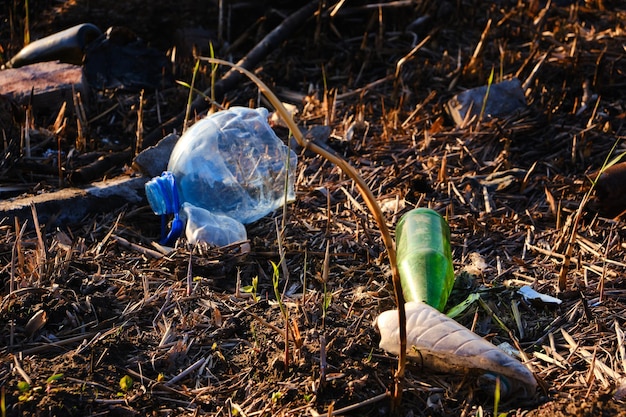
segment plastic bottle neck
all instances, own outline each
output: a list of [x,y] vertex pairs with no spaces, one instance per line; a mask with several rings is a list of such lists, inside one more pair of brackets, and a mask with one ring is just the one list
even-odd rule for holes
[[[171,172],[165,171],[161,176],[153,178],[145,184],[146,195],[149,203],[155,214],[161,215],[162,223],[162,237],[160,243],[164,245],[171,246],[181,234],[183,229],[183,221],[179,218],[180,202],[175,178]],[[167,215],[174,215],[170,231],[166,233],[167,227]]]

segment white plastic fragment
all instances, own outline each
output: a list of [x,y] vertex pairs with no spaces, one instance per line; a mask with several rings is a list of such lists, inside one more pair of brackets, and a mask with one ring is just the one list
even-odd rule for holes
[[[494,375],[500,375],[507,388],[508,395],[516,394],[521,397],[532,397],[536,391],[537,383],[532,373],[520,362],[452,319],[424,303],[410,302],[405,305],[407,320],[407,356],[425,367],[438,371],[461,374],[470,373],[487,374],[488,379],[495,379]],[[397,310],[389,310],[380,314],[375,322],[381,334],[380,348],[391,354],[399,355],[400,351],[398,316]]]
[[545,294],[540,293],[536,291],[529,286],[525,285],[518,289],[517,292],[528,300],[538,300],[544,303],[549,304],[556,304],[558,305],[562,303],[562,300]]

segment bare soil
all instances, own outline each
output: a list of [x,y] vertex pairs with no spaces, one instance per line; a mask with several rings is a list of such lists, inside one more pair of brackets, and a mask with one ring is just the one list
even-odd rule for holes
[[[352,180],[331,163],[314,154],[299,153],[296,201],[247,227],[249,246],[190,248],[182,238],[172,252],[162,253],[152,244],[159,239],[160,222],[146,203],[125,205],[112,212],[95,212],[75,224],[37,224],[37,207],[30,216],[0,222],[0,411],[2,416],[163,416],[292,416],[317,415],[488,416],[501,413],[512,416],[625,416],[626,231],[623,219],[605,214],[606,201],[598,200],[588,176],[624,148],[626,73],[626,8],[621,1],[421,1],[328,3],[263,60],[255,72],[286,102],[297,106],[296,121],[303,127],[329,126],[330,136],[317,139],[356,167],[381,205],[391,231],[402,214],[416,206],[433,208],[445,216],[450,224],[457,282],[447,305],[449,309],[476,292],[485,303],[476,303],[455,319],[496,345],[510,343],[541,384],[532,399],[504,398],[499,401],[473,375],[451,375],[410,364],[403,379],[400,405],[391,408],[397,359],[378,348],[379,337],[372,323],[379,313],[395,306],[389,263],[379,229]],[[179,84],[158,92],[132,93],[97,93],[88,110],[87,149],[72,152],[78,135],[74,116],[68,116],[66,128],[53,130],[56,115],[38,115],[32,123],[34,150],[31,158],[24,158],[19,138],[25,122],[23,108],[7,106],[0,121],[6,147],[0,173],[2,199],[79,185],[69,174],[101,155],[123,155],[100,176],[141,175],[130,168],[138,125],[146,134],[185,109],[189,90]],[[91,22],[103,29],[116,24],[131,28],[149,44],[169,53],[177,45],[175,78],[190,84],[194,65],[188,46],[196,42],[199,53],[207,53],[207,37],[213,39],[216,56],[236,62],[303,2],[228,2],[223,18],[214,2],[70,1],[30,3],[31,37],[36,38],[78,23]],[[518,76],[524,85],[528,108],[521,113],[454,126],[444,104],[459,91]],[[0,8],[0,44],[5,61],[19,50],[24,28],[24,4],[17,0]],[[227,93],[220,105],[269,105],[247,79]],[[515,291],[524,284],[563,301],[558,305],[526,300]],[[195,87],[207,92],[211,84],[211,66],[201,65]],[[274,263],[278,264],[279,284],[273,285]],[[276,132],[287,140],[289,132],[277,125]],[[242,290],[259,281],[254,295]],[[193,41],[180,40],[193,28]]]

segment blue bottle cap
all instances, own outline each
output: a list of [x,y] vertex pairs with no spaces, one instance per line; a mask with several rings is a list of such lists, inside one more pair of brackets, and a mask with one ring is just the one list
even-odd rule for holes
[[[182,232],[185,223],[179,218],[180,203],[175,178],[170,171],[164,171],[160,177],[156,177],[147,182],[145,186],[147,199],[155,214],[161,215],[162,225],[162,237],[160,243],[171,247]],[[169,233],[166,232],[167,226],[167,216],[173,214],[174,216]]]

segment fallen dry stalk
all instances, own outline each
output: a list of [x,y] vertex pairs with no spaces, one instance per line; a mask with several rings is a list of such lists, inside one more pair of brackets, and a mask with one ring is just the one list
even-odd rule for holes
[[355,168],[342,158],[310,141],[305,140],[300,130],[284,107],[282,103],[269,88],[269,87],[248,70],[228,61],[209,57],[199,57],[203,61],[228,66],[241,72],[252,80],[281,116],[300,146],[316,153],[337,166],[353,180],[378,225],[387,252],[392,274],[392,278],[399,318],[400,342],[401,347],[399,357],[394,396],[394,400],[398,403],[402,392],[399,381],[403,377],[406,360],[406,313],[404,307],[405,301],[396,264],[396,256],[395,245],[386,222],[385,217],[372,192]]

